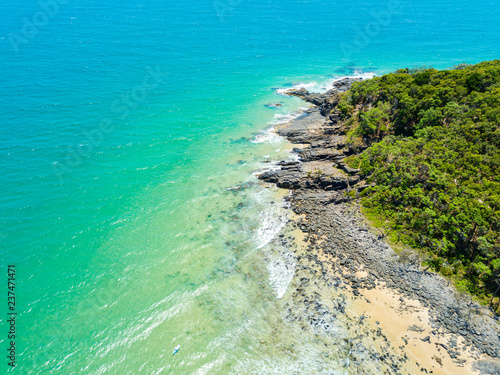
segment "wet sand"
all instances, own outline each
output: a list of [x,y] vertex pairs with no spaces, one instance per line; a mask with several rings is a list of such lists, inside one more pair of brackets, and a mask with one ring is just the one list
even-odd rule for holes
[[[341,165],[343,156],[339,151],[345,144],[341,127],[331,127],[326,120],[322,123],[317,110],[311,110],[310,123],[307,116],[298,117],[289,128],[282,128],[277,131],[289,139],[300,156],[300,163],[281,163],[281,169],[261,176],[263,180],[292,190],[286,197],[294,213],[289,230],[302,245],[296,249],[297,266],[296,274],[287,294],[292,294],[296,313],[290,315],[290,319],[308,322],[310,327],[321,327],[329,334],[330,322],[344,326],[349,334],[337,342],[344,352],[348,374],[376,374],[380,373],[401,374],[431,373],[436,374],[500,374],[500,326],[490,311],[456,292],[443,277],[431,272],[423,271],[416,257],[399,257],[363,216],[357,203],[345,194],[363,183],[348,169],[336,169]],[[320,164],[325,166],[323,173],[315,175],[310,172]]]

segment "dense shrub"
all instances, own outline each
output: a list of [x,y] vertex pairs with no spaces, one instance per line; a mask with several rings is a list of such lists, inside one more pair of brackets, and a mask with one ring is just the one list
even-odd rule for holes
[[500,129],[500,60],[473,65],[461,65],[458,69],[441,71],[426,69],[412,72],[408,69],[354,84],[348,96],[351,106],[362,104],[365,109],[359,111],[355,132],[371,146],[362,153],[349,158],[348,163],[361,170],[362,175],[376,186],[364,190],[362,201],[369,211],[387,220],[392,229],[398,232],[401,240],[430,254],[429,262],[437,269],[455,278],[458,284],[486,300],[497,290],[500,280]]

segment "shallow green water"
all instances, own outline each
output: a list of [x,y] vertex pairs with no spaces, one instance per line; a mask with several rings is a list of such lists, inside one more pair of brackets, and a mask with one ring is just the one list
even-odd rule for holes
[[[290,250],[272,242],[288,215],[275,191],[262,187],[251,173],[270,167],[265,161],[289,158],[284,142],[265,130],[303,105],[299,100],[278,95],[275,90],[303,82],[315,91],[334,78],[352,74],[384,73],[404,66],[427,65],[444,68],[463,62],[472,63],[497,57],[500,22],[497,2],[405,2],[383,22],[375,20],[390,7],[383,1],[325,2],[218,2],[194,1],[179,3],[152,1],[99,3],[88,0],[62,3],[29,34],[24,24],[47,11],[38,3],[5,3],[1,29],[0,64],[2,68],[0,144],[1,195],[0,204],[2,266],[14,263],[17,268],[17,372],[24,374],[149,374],[304,373],[312,369],[317,373],[342,373],[342,356],[327,358],[319,350],[316,336],[286,322],[287,285],[295,273]],[[380,27],[360,45],[358,32],[378,21]],[[284,106],[272,110],[264,105],[278,101]],[[0,335],[1,348],[7,348],[7,336]],[[26,41],[18,44],[12,35],[22,36]],[[173,357],[172,352],[178,343],[182,349]]]

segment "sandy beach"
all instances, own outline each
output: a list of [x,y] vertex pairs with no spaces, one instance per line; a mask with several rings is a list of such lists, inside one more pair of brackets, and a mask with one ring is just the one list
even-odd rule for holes
[[[410,374],[421,373],[446,374],[500,374],[500,325],[489,309],[456,292],[449,282],[441,276],[421,268],[417,257],[407,253],[403,256],[397,255],[378,230],[372,228],[362,214],[358,203],[346,195],[346,191],[361,191],[363,187],[359,177],[342,164],[344,143],[342,124],[329,124],[315,105],[304,114],[277,131],[295,145],[294,151],[300,154],[300,162],[280,162],[281,169],[263,173],[260,178],[292,192],[288,198],[295,215],[290,225],[297,237],[297,229],[302,233],[296,241],[305,243],[297,248],[298,265],[295,278],[301,281],[291,285],[297,305],[306,304],[304,320],[316,325],[318,317],[307,308],[308,304],[316,304],[316,311],[320,311],[322,306],[328,306],[328,313],[322,312],[322,320],[327,314],[344,323],[349,332],[349,337],[345,338],[348,361],[346,366],[351,374],[378,373]],[[379,364],[378,368],[367,366],[368,358]]]

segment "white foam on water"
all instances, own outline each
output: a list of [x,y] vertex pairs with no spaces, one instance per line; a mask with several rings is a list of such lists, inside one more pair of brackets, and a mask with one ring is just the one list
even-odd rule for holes
[[252,238],[256,246],[255,250],[261,249],[265,259],[269,276],[269,285],[278,299],[283,297],[295,273],[296,261],[292,252],[281,244],[274,241],[279,233],[285,226],[289,218],[288,204],[278,200],[274,197],[271,189],[265,189],[261,188],[253,194],[251,198],[255,205],[256,210],[259,212],[258,225]]
[[260,359],[249,359],[239,362],[235,371],[231,371],[231,374],[244,374],[267,375],[295,375],[310,374],[333,375],[346,375],[349,373],[347,369],[342,369],[341,364],[335,361],[325,361],[321,353],[324,348],[319,348],[310,343],[303,343],[302,347],[298,348],[294,358],[290,358],[267,355]]
[[[288,214],[281,203],[270,204],[274,198],[270,196],[266,196],[265,192],[258,192],[253,197],[255,202],[263,208],[260,211],[260,225],[255,232],[254,239],[257,244],[257,249],[261,249],[270,244],[284,226],[288,220]],[[275,246],[271,246],[265,252],[268,261],[269,283],[277,298],[281,299],[284,295],[295,273],[296,262],[292,253],[279,245],[277,251]],[[277,125],[289,123],[303,114],[308,107],[301,107],[293,112],[274,114],[274,120],[270,122],[272,126],[258,134],[251,143],[261,143],[265,142],[273,144],[280,143],[285,139],[276,133],[276,129]],[[253,173],[254,176],[266,172],[280,169],[278,162],[274,161],[263,166],[264,168]],[[299,155],[291,152],[288,157],[293,160],[299,160]]]
[[279,232],[286,224],[288,219],[288,215],[283,206],[277,202],[272,205],[271,201],[275,201],[268,190],[262,190],[255,193],[252,197],[254,201],[260,207],[259,224],[254,234],[253,239],[256,244],[256,248],[260,249],[267,245]]
[[270,257],[270,261],[267,268],[269,273],[269,282],[277,298],[280,299],[285,295],[287,289],[295,274],[296,262],[295,256],[290,252],[283,249],[280,253]]
[[195,372],[195,375],[205,375],[209,373],[214,367],[218,367],[219,366],[226,361],[226,355],[222,353],[222,356],[216,360],[212,362],[208,363],[204,365]]
[[376,73],[366,72],[357,72],[352,75],[340,76],[323,81],[302,82],[294,84],[290,87],[280,88],[275,91],[278,94],[284,96],[290,96],[285,93],[292,89],[299,89],[303,88],[308,90],[310,92],[319,93],[323,93],[333,88],[333,83],[340,80],[347,78],[358,78],[369,79],[374,77]]
[[299,107],[298,109],[292,112],[282,113],[278,113],[274,115],[274,119],[269,123],[273,125],[273,126],[278,125],[280,125],[288,123],[294,120],[305,112],[308,108],[309,107]]
[[276,125],[282,125],[288,123],[292,121],[304,113],[309,107],[299,107],[298,109],[292,112],[281,113],[277,113],[274,115],[274,119],[269,122],[271,126],[263,130],[256,135],[250,142],[256,144],[265,143],[276,144],[280,143],[284,141],[284,137],[280,136],[276,131]]
[[279,170],[281,168],[278,161],[272,161],[268,163],[262,163],[262,168],[253,172],[252,171],[252,176],[256,178],[260,175],[266,172],[275,171]]
[[[188,291],[181,294],[176,292],[170,295],[139,313],[134,324],[124,328],[119,333],[115,341],[111,335],[107,335],[105,339],[98,344],[93,348],[97,357],[101,357],[105,356],[119,347],[126,346],[130,347],[135,341],[143,340],[149,336],[156,327],[175,316],[179,315],[191,308],[195,301],[195,298],[203,293],[209,288],[210,284],[206,284],[193,291]],[[172,303],[175,302],[172,306],[166,309],[158,308],[168,302]],[[115,328],[121,326],[123,322],[118,322]]]
[[276,132],[273,126],[258,133],[250,142],[255,144],[266,143],[275,144],[279,143],[283,141],[283,137],[279,136]]
[[312,90],[317,88],[320,84],[315,81],[311,81],[313,82],[303,82],[294,84],[289,87],[276,89],[276,93],[280,95],[287,96],[286,91],[290,90],[291,89],[297,89],[304,88],[308,90]]

